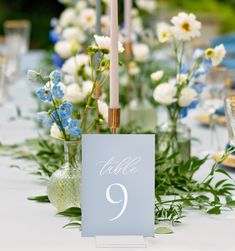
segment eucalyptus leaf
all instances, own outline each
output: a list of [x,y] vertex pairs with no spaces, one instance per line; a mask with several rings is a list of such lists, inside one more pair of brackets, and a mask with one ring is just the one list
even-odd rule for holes
[[158,234],[172,234],[173,232],[173,230],[167,227],[159,227],[155,229],[155,233]]
[[31,200],[43,203],[49,203],[50,202],[48,196],[46,195],[42,195],[42,196],[28,197],[28,200]]

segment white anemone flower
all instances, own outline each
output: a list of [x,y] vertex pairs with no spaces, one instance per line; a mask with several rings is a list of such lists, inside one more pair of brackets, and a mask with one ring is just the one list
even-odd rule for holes
[[148,46],[146,44],[142,43],[137,43],[139,44],[134,44],[132,49],[133,51],[134,59],[135,57],[136,61],[140,62],[144,62],[148,60],[150,55],[150,51]]
[[68,8],[64,10],[61,14],[59,20],[59,24],[61,27],[65,27],[72,26],[77,24],[77,16],[76,12],[74,8]]
[[215,66],[219,65],[222,61],[226,54],[226,52],[225,48],[223,44],[221,44],[219,45],[214,48],[214,54],[212,58],[211,59],[212,61],[212,65]]
[[83,31],[82,31],[77,27],[68,27],[64,29],[62,33],[62,38],[64,38],[66,40],[75,40],[80,42],[84,42],[86,38],[86,37]]
[[102,33],[108,35],[110,31],[110,19],[108,15],[105,15],[101,16],[101,27]]
[[82,26],[86,29],[92,30],[94,28],[96,20],[96,13],[94,9],[90,8],[85,8],[87,9],[83,9],[80,14],[79,20]]
[[150,13],[152,13],[156,10],[157,6],[157,4],[155,0],[137,0],[136,3],[139,8],[146,11]]
[[61,58],[66,59],[70,57],[71,55],[72,57],[72,44],[70,40],[61,40],[56,43],[54,47],[55,51]]
[[79,12],[86,8],[87,6],[87,2],[83,0],[82,1],[81,0],[77,1],[77,2],[75,7],[77,12]]
[[174,16],[171,20],[171,21],[173,25],[172,29],[171,29],[174,36],[177,40],[188,41],[193,38],[199,37],[200,35],[201,24],[198,20],[197,22],[195,15],[191,13],[189,14],[182,12],[177,15],[179,16]]

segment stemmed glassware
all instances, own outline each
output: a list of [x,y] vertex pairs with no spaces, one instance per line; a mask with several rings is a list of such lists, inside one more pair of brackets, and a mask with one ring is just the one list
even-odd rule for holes
[[209,123],[211,135],[210,143],[211,145],[210,149],[215,149],[214,145],[216,144],[216,150],[220,150],[221,146],[219,140],[219,136],[217,132],[216,124],[215,119],[215,113],[217,109],[223,107],[223,103],[225,92],[226,85],[226,81],[228,74],[227,69],[222,67],[217,67],[209,71],[209,72],[206,77],[206,86],[204,91],[201,97],[201,102],[200,102],[203,109],[204,109],[208,112],[209,116]]

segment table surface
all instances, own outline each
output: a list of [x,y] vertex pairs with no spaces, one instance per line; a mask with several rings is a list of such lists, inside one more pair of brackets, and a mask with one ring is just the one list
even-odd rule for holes
[[[1,200],[0,209],[0,251],[66,251],[89,250],[95,250],[95,238],[81,238],[81,232],[77,229],[63,229],[62,226],[67,223],[67,219],[62,217],[56,216],[56,210],[49,203],[41,204],[26,200],[27,197],[45,194],[45,184],[35,176],[29,174],[30,163],[20,160],[16,160],[6,156],[0,158],[0,196]],[[234,235],[235,231],[235,212],[231,211],[227,211],[218,216],[207,215],[201,212],[191,210],[187,210],[181,224],[172,227],[174,234],[166,235],[158,235],[153,238],[146,238],[147,245],[147,249],[135,248],[121,250],[130,250],[187,251],[215,251],[219,250],[228,251],[235,251]],[[35,104],[30,94],[32,87],[24,77],[9,87],[10,91],[11,97],[3,106],[0,106],[0,141],[3,143],[18,143],[22,142],[27,138],[37,137],[38,133],[33,121],[31,120],[18,119],[14,121],[9,120],[12,116],[16,116],[16,106],[20,107],[24,116],[35,116],[34,112]],[[202,143],[195,143],[193,146],[193,152],[197,154],[203,149],[210,148],[209,129],[201,126],[194,120],[194,114],[192,114],[184,121],[192,127],[192,136],[200,139]],[[31,52],[23,59],[23,69],[32,68],[37,68],[41,52]],[[227,132],[225,128],[221,127],[218,129],[222,147],[227,142]],[[201,179],[206,175],[211,165],[210,160],[197,174],[196,178]],[[13,164],[21,166],[23,170],[20,170],[8,167]],[[104,248],[98,250],[119,250],[119,249]],[[230,172],[232,176],[235,177],[235,173]]]

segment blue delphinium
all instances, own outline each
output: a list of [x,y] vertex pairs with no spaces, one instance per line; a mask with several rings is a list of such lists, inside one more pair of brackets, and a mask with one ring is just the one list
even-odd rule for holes
[[67,133],[72,136],[77,137],[79,137],[81,132],[81,131],[80,127],[79,129],[80,123],[77,119],[72,119],[69,123],[67,130]]
[[61,130],[68,126],[69,123],[67,118],[60,116],[59,110],[54,110],[51,114],[51,118],[52,116],[53,120],[56,124],[60,130]]
[[59,36],[57,32],[54,31],[56,30],[51,30],[49,33],[49,37],[50,41],[54,44],[59,40]]
[[64,63],[64,61],[57,53],[53,53],[52,55],[52,59],[53,63],[56,68],[61,68]]
[[62,99],[64,97],[64,93],[60,85],[54,85],[52,89],[52,93],[55,98],[58,99]]
[[59,106],[59,111],[58,109],[59,115],[63,118],[67,118],[67,119],[72,115],[73,109],[73,105],[70,103],[66,101],[64,102]]
[[52,82],[52,83],[57,84],[61,82],[62,80],[62,75],[60,71],[59,70],[55,70],[51,72],[49,76],[49,77]]
[[46,102],[51,102],[52,100],[52,94],[50,90],[51,89],[49,89],[45,87],[40,87],[42,88],[38,88],[36,91],[36,94],[41,101]]
[[38,112],[37,114],[37,118],[38,120],[44,128],[49,129],[51,126],[53,122],[51,118],[50,117],[47,112]]

